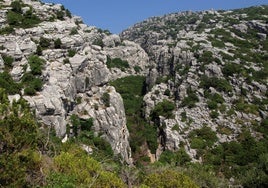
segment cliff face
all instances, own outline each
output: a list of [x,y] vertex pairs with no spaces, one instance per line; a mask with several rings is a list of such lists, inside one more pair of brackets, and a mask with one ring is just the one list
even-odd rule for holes
[[267,118],[267,47],[268,26],[267,21],[267,6],[261,6],[230,11],[213,11],[176,13],[159,17],[154,17],[137,24],[121,33],[120,36],[124,39],[131,40],[141,45],[148,54],[152,65],[147,77],[147,93],[144,98],[145,110],[145,117],[151,120],[153,110],[166,100],[174,104],[175,108],[172,112],[173,116],[168,118],[162,112],[156,121],[161,140],[160,152],[164,150],[177,150],[183,145],[189,155],[198,160],[202,158],[196,154],[197,148],[193,146],[193,130],[209,127],[218,136],[216,144],[236,140],[243,129],[251,129],[251,135],[257,136],[256,127]]
[[[144,50],[138,45],[129,41],[122,41],[119,36],[85,25],[79,17],[72,16],[70,12],[60,5],[48,4],[44,4],[38,1],[33,1],[27,0],[19,1],[19,8],[16,10],[16,4],[12,1],[5,0],[0,2],[1,10],[0,19],[1,23],[0,48],[1,72],[8,72],[17,83],[21,84],[26,81],[37,80],[43,84],[38,88],[33,85],[34,92],[29,92],[28,88],[30,87],[28,83],[24,84],[16,95],[10,97],[10,99],[15,99],[21,97],[25,98],[34,110],[39,120],[48,126],[53,126],[58,136],[63,137],[70,134],[66,129],[67,124],[71,124],[70,120],[70,116],[74,114],[83,119],[93,118],[95,134],[100,135],[108,141],[116,154],[120,154],[127,163],[131,164],[131,150],[129,146],[128,138],[129,134],[126,125],[126,120],[123,102],[121,96],[117,93],[113,87],[108,86],[108,82],[117,78],[132,74],[137,74],[133,67],[140,67],[139,74],[145,74],[145,65],[148,64],[148,57]],[[123,71],[116,67],[111,67],[107,68],[107,58],[111,60],[116,58],[122,61],[127,59],[128,65]],[[7,69],[5,60],[6,56],[14,60]],[[103,95],[108,96],[105,101]],[[40,68],[39,72],[35,71]],[[33,77],[26,77],[30,75]]]

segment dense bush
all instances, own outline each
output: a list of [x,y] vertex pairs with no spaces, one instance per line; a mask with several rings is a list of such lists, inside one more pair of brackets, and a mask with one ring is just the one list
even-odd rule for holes
[[183,148],[178,151],[175,151],[177,152],[167,150],[162,153],[159,159],[159,163],[160,162],[164,164],[172,164],[176,166],[180,166],[184,165],[189,162],[191,161],[191,159],[184,149]]
[[[238,140],[224,143],[210,150],[208,150],[204,156],[204,160],[205,164],[210,164],[214,165],[214,167],[225,174],[226,178],[235,177],[239,179],[241,184],[245,187],[266,187],[268,175],[267,174],[267,155],[268,151],[267,144],[267,140],[263,138],[257,141],[251,135],[249,131],[245,130],[238,136]],[[262,160],[262,162],[259,161]]]
[[130,134],[130,144],[133,154],[135,162],[144,155],[141,150],[142,145],[146,144],[153,154],[155,153],[157,146],[158,148],[157,137],[158,135],[156,126],[152,125],[148,125],[143,118],[142,109],[143,97],[145,93],[145,77],[141,76],[130,76],[118,79],[110,83],[112,85],[116,88],[117,92],[119,92],[123,98],[124,104],[127,120],[127,124]]
[[31,71],[24,74],[21,80],[21,83],[25,86],[24,93],[27,95],[36,95],[34,94],[38,91],[41,91],[43,84],[43,82],[41,78],[39,77],[42,75],[42,71],[43,67],[45,61],[37,56],[35,55],[33,55],[28,58],[28,61],[31,69]]
[[33,55],[29,57],[28,60],[31,70],[31,73],[34,75],[41,75],[42,73],[43,66],[45,62],[46,61],[42,59],[35,55]]
[[64,186],[73,187],[85,187],[89,185],[92,187],[125,187],[125,185],[121,179],[117,177],[114,173],[103,170],[99,162],[98,162],[88,155],[83,151],[76,149],[75,151],[67,152],[63,152],[59,155],[54,158],[54,162],[56,166],[55,171],[51,173],[48,182],[49,187],[66,187]]
[[222,71],[225,77],[232,76],[235,74],[240,74],[242,70],[242,66],[238,64],[234,63],[226,63],[223,68]]
[[62,44],[61,39],[57,38],[54,42],[54,48],[56,49],[60,49]]
[[225,101],[223,97],[219,94],[218,93],[210,94],[207,92],[205,92],[205,97],[208,98],[207,104],[210,110],[211,109],[216,109],[218,108],[218,104],[223,104]]
[[36,176],[41,177],[40,170],[40,164],[41,160],[39,154],[37,150],[38,140],[38,135],[37,124],[27,104],[24,100],[20,100],[17,102],[13,102],[13,104],[8,104],[7,96],[4,90],[0,88],[0,107],[1,111],[0,130],[0,139],[1,137],[0,145],[0,167],[0,187],[20,187],[33,186],[36,182]]
[[68,57],[72,57],[76,54],[76,50],[72,49],[69,49],[68,52]]
[[4,71],[5,72],[0,73],[0,87],[5,89],[7,93],[13,95],[11,94],[16,94],[20,93],[21,87],[22,86],[18,83],[16,83],[8,72]]
[[5,69],[8,70],[12,68],[12,64],[14,60],[14,58],[10,56],[6,55],[2,55],[2,57],[4,61]]
[[236,110],[246,113],[258,114],[258,111],[259,109],[257,105],[248,103],[242,98],[239,99],[235,101],[234,100],[235,108]]
[[79,33],[78,32],[76,28],[72,28],[70,34],[70,35],[74,35]]
[[22,22],[23,17],[22,16],[21,14],[11,11],[10,10],[7,14],[7,21],[9,25],[14,26],[20,26]]
[[43,49],[40,45],[38,45],[36,51],[36,55],[41,56],[42,56],[42,55],[43,51],[42,53]]
[[7,23],[12,27],[16,27],[29,28],[34,26],[40,23],[41,22],[39,18],[34,14],[33,13],[32,7],[30,7],[28,8],[30,9],[23,14],[22,10],[22,6],[26,6],[19,1],[13,1],[11,4],[12,9],[8,11],[7,16]]
[[12,9],[11,10],[17,13],[22,13],[22,5],[20,1],[16,0],[12,2],[11,3],[10,5]]
[[180,106],[183,107],[187,106],[187,107],[191,108],[195,107],[196,102],[199,102],[199,98],[198,97],[195,93],[195,92],[190,89],[192,88],[188,88],[187,91],[187,96],[185,97],[184,98],[182,101]]
[[165,99],[161,102],[160,102],[155,106],[150,115],[153,121],[154,120],[155,120],[159,118],[159,116],[162,116],[166,118],[173,118],[173,113],[172,113],[175,108],[175,104],[172,102]]
[[145,77],[141,76],[130,76],[119,79],[109,83],[116,88],[116,91],[120,93],[124,101],[124,105],[126,113],[128,116],[132,116],[136,114],[139,114],[142,106],[142,97],[145,93]]
[[13,32],[14,32],[14,28],[10,26],[6,26],[8,27],[1,28],[0,31],[0,35],[9,34]]
[[221,92],[221,91],[226,92],[230,92],[232,91],[232,87],[228,81],[224,79],[216,77],[212,77],[202,76],[201,78],[200,87],[204,88],[205,89],[210,89],[208,88],[212,87]]
[[197,149],[205,149],[207,147],[212,147],[213,145],[218,139],[215,132],[209,127],[205,126],[204,126],[200,129],[196,129],[190,132],[189,135],[189,136],[191,140],[191,147]]
[[207,63],[212,63],[214,59],[213,57],[213,53],[210,51],[204,51],[198,59],[201,63],[202,62],[209,64]]
[[45,49],[49,47],[50,46],[50,42],[52,42],[48,39],[43,37],[40,37],[39,41],[39,45],[43,48]]
[[198,187],[189,177],[185,175],[180,172],[172,170],[164,170],[166,171],[157,172],[150,174],[146,177],[143,183],[143,186],[154,187],[164,187],[169,188],[167,187],[186,188],[196,188]]
[[109,69],[114,68],[118,68],[122,70],[123,71],[127,68],[129,68],[129,63],[126,61],[119,58],[116,58],[112,59],[108,56],[107,55],[107,60],[106,64]]
[[220,40],[218,40],[214,38],[211,37],[210,40],[212,44],[213,47],[224,48],[225,47],[225,43]]
[[104,46],[104,44],[101,38],[98,38],[93,41],[93,45],[95,45],[99,46],[103,48]]

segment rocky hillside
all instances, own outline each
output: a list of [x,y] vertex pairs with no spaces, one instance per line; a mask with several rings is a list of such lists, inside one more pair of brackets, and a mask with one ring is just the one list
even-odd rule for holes
[[[144,98],[145,118],[156,123],[160,134],[161,146],[157,149],[177,151],[182,145],[195,160],[203,161],[200,150],[207,142],[211,142],[210,147],[226,142],[237,140],[239,136],[245,129],[250,130],[251,135],[259,139],[264,136],[258,132],[261,123],[267,120],[267,101],[268,63],[267,59],[268,41],[268,6],[261,6],[229,11],[182,12],[166,15],[162,17],[154,17],[137,24],[123,32],[120,36],[124,39],[131,40],[141,45],[149,56],[151,64],[150,71],[146,78],[147,92]],[[204,138],[198,137],[197,130],[208,129],[217,136],[213,141],[209,141]],[[171,115],[167,114],[165,107],[169,103],[174,104],[174,108],[170,108]],[[160,108],[164,108],[163,113]]]
[[[0,0],[0,155],[0,186],[67,187],[137,187],[162,187],[168,185],[175,188],[182,185],[188,187],[225,187],[229,186],[266,187],[268,180],[267,166],[268,156],[267,140],[268,132],[268,93],[267,89],[268,77],[268,6],[264,6],[228,11],[212,11],[175,13],[159,17],[154,17],[137,24],[118,35],[84,24],[80,17],[72,15],[70,11],[58,4],[47,4],[34,0]],[[152,161],[155,165],[149,166]],[[82,148],[86,153],[77,148]]]
[[75,135],[70,118],[73,114],[84,120],[93,119],[94,124],[93,127],[94,132],[110,142],[115,153],[120,154],[127,163],[131,163],[131,152],[128,141],[128,133],[123,102],[121,96],[116,92],[114,88],[108,85],[109,81],[126,75],[145,74],[145,65],[148,65],[148,57],[144,50],[138,45],[133,42],[121,40],[119,36],[110,34],[109,32],[85,25],[79,17],[73,15],[61,5],[47,4],[37,1],[26,0],[20,1],[15,1],[5,0],[0,2],[1,11],[0,18],[1,25],[0,34],[0,58],[1,76],[0,85],[8,91],[10,100],[18,100],[21,96],[28,101],[35,112],[39,120],[43,123],[54,128],[58,136],[66,138]]

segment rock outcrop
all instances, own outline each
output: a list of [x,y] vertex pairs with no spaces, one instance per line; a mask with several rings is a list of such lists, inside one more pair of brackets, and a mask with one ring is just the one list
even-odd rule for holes
[[[79,17],[70,15],[61,4],[45,4],[38,1],[22,0],[23,7],[22,18],[26,12],[32,10],[31,14],[39,18],[37,23],[29,27],[22,25],[19,27],[14,27],[12,31],[5,32],[9,22],[6,15],[10,10],[9,6],[13,1],[7,0],[0,3],[6,6],[1,9],[1,31],[5,31],[0,36],[0,66],[1,72],[6,68],[2,56],[12,57],[14,61],[11,65],[10,74],[16,82],[22,82],[24,75],[32,73],[32,68],[29,64],[29,59],[34,55],[38,55],[43,62],[41,74],[36,76],[43,82],[42,87],[34,94],[28,95],[23,88],[21,91],[22,97],[27,100],[32,108],[34,109],[39,120],[46,125],[54,127],[55,131],[58,136],[66,139],[66,125],[71,123],[69,117],[74,114],[83,119],[93,118],[94,126],[92,128],[96,135],[100,135],[110,143],[115,154],[121,155],[123,160],[129,164],[132,164],[131,151],[128,140],[129,134],[126,124],[125,110],[121,96],[112,87],[108,86],[109,81],[131,74],[146,74],[146,68],[148,65],[148,57],[144,50],[137,44],[129,41],[123,40],[117,35],[113,35],[103,32],[96,28],[85,25]],[[128,61],[129,67],[123,71],[118,68],[107,68],[107,58],[119,58],[123,60]],[[109,93],[109,106],[105,106],[101,98],[104,92]]]
[[[207,126],[217,133],[218,142],[214,144],[235,140],[241,131],[246,128],[251,130],[254,136],[254,126],[261,123],[265,119],[262,108],[267,110],[267,60],[265,60],[267,49],[263,40],[267,41],[266,37],[268,30],[268,26],[264,15],[247,14],[247,8],[242,10],[224,11],[183,12],[166,15],[162,17],[154,17],[137,24],[121,33],[120,36],[124,39],[131,40],[141,45],[149,55],[151,64],[150,71],[147,76],[147,93],[144,98],[145,117],[150,120],[150,116],[156,105],[165,100],[173,102],[177,108],[173,111],[173,117],[169,119],[161,117],[158,125],[160,137],[165,137],[158,150],[167,150],[176,151],[183,145],[192,158],[199,159],[191,145],[191,139],[188,135],[194,130]],[[267,10],[267,6],[261,6],[251,10]],[[263,78],[256,76],[261,74]]]

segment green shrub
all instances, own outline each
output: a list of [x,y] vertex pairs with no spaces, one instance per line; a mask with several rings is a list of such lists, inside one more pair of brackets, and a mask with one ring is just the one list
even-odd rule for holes
[[200,87],[204,88],[205,89],[210,89],[208,88],[212,87],[221,92],[221,91],[226,92],[230,92],[232,91],[232,87],[228,81],[224,79],[216,77],[212,77],[202,76],[201,78]]
[[71,33],[70,31],[70,35],[74,35],[79,33],[78,32],[76,28],[72,28]]
[[214,94],[208,94],[207,98],[209,99],[207,103],[207,104],[210,110],[211,109],[216,109],[218,108],[218,104],[221,104],[225,102],[223,98],[220,94],[216,93]]
[[185,165],[187,163],[191,161],[191,159],[187,153],[186,153],[185,149],[182,148],[177,151],[174,152],[174,151],[165,150],[160,156],[159,161],[160,162],[164,164],[174,165],[179,166]]
[[5,69],[9,70],[10,69],[12,68],[12,63],[14,62],[14,58],[10,56],[4,55],[2,55],[2,57],[4,61]]
[[147,176],[144,181],[143,184],[149,187],[167,187],[186,188],[197,188],[198,186],[187,176],[177,171],[173,170],[167,170],[159,172],[158,172],[147,175]]
[[200,138],[192,138],[190,144],[191,148],[196,149],[205,149],[206,148],[206,144],[205,141],[204,141]]
[[30,63],[31,73],[34,75],[41,75],[42,73],[43,66],[45,62],[46,61],[42,59],[35,55],[33,55],[28,58],[29,65]]
[[242,71],[242,66],[238,64],[234,63],[226,63],[223,68],[222,71],[225,77],[232,76],[235,74],[240,74]]
[[49,185],[52,187],[63,187],[63,185],[69,186],[80,187],[85,187],[89,185],[93,188],[102,187],[116,187],[121,188],[125,187],[124,183],[114,173],[103,170],[100,163],[95,160],[82,151],[75,149],[78,151],[68,152],[63,152],[59,155],[54,158],[54,162],[56,167],[53,173],[55,173],[52,178],[49,179]]
[[32,96],[36,94],[36,90],[32,87],[26,87],[24,90],[24,94],[27,95]]
[[14,1],[11,3],[12,9],[8,11],[7,16],[7,21],[10,26],[14,27],[29,28],[34,26],[40,23],[40,19],[35,15],[33,14],[32,7],[29,7],[29,9],[24,15],[22,12],[22,8],[21,10],[22,4],[18,1]]
[[206,146],[211,147],[214,145],[214,144],[218,139],[215,132],[209,127],[208,126],[203,126],[201,129],[197,129],[190,132],[189,135],[189,136],[191,140],[191,144],[192,146],[192,141],[196,149],[204,149]]
[[30,7],[30,9],[23,15],[22,24],[21,26],[24,28],[29,28],[34,26],[40,23],[42,21],[34,14],[33,13],[32,7]]
[[68,57],[72,57],[76,54],[76,50],[70,49],[68,51]]
[[235,109],[242,112],[247,113],[258,114],[259,108],[257,105],[248,103],[243,100],[243,98],[238,99],[240,100],[235,101]]
[[172,112],[175,108],[175,104],[172,102],[165,99],[163,101],[158,103],[151,112],[150,117],[154,120],[159,118],[159,116],[162,116],[166,118],[173,118],[173,116],[174,116]]
[[101,99],[106,107],[109,107],[110,105],[110,96],[108,92],[105,92],[105,94],[104,92],[101,98]]
[[17,13],[20,13],[21,15],[22,11],[22,5],[20,1],[16,0],[12,2],[11,3],[10,5],[12,9],[11,10]]
[[52,42],[48,39],[43,37],[40,37],[39,41],[39,45],[43,48],[45,49],[49,47],[50,46],[50,42]]
[[9,104],[7,97],[4,91],[0,88],[0,94],[1,102],[0,107],[1,111],[0,130],[0,139],[1,137],[0,150],[1,153],[0,158],[0,181],[1,186],[6,187],[33,187],[37,176],[41,177],[40,172],[41,159],[37,149],[38,143],[38,126],[29,108],[26,101],[21,99],[17,102],[13,102],[13,104]]
[[217,109],[218,105],[218,103],[214,101],[209,100],[207,103],[209,109]]
[[109,69],[114,68],[118,68],[122,70],[123,71],[127,68],[129,68],[129,63],[126,61],[119,58],[116,58],[112,59],[108,56],[107,55],[107,60],[106,64]]
[[169,96],[171,95],[171,93],[169,89],[167,89],[164,91],[164,95]]
[[142,70],[141,67],[136,65],[135,67],[134,65],[134,69],[136,73],[142,72],[140,71]]
[[67,17],[71,18],[72,17],[71,13],[67,8],[65,12]]
[[187,120],[187,115],[185,111],[180,114],[181,116],[181,120],[182,122],[186,122]]
[[9,34],[10,34],[14,32],[14,28],[11,26],[6,26],[8,27],[1,28],[0,31],[0,35]]
[[187,94],[188,96],[183,99],[180,106],[183,107],[187,106],[187,107],[191,108],[195,107],[195,103],[198,102],[199,102],[199,98],[198,97],[194,92],[195,91],[192,91],[189,87],[187,90]]
[[57,38],[54,42],[54,45],[55,49],[60,49],[62,44],[61,39]]
[[93,141],[94,146],[101,150],[105,152],[106,156],[113,156],[113,151],[110,144],[107,141],[100,137],[95,137],[94,136]]
[[219,115],[218,111],[217,110],[213,110],[210,114],[210,117],[214,119],[216,119]]
[[63,61],[63,64],[70,64],[70,62],[69,58],[65,58]]
[[143,136],[146,138],[146,143],[147,143],[149,148],[151,152],[151,153],[156,154],[156,151],[158,147],[158,144],[157,139],[158,135],[156,127],[151,125],[145,125],[145,128]]
[[60,20],[64,20],[64,18],[65,14],[63,10],[60,10],[56,12],[56,18]]
[[42,52],[43,50],[41,46],[42,45],[38,45],[36,51],[36,55],[41,56],[42,56]]
[[233,61],[236,59],[234,57],[221,51],[218,53],[222,56],[223,60]]
[[8,11],[7,16],[7,21],[9,25],[14,26],[20,26],[22,22],[23,17],[22,16],[21,14],[11,11]]
[[99,46],[103,48],[104,46],[104,44],[101,38],[98,38],[93,41],[93,45],[95,45]]
[[43,85],[43,81],[42,80],[31,73],[25,73],[22,78],[22,82],[24,86],[26,86],[26,88],[24,90],[25,94],[27,95],[31,95],[31,96],[35,94],[37,91],[41,91]]
[[128,77],[121,78],[116,80],[112,82],[109,83],[116,88],[116,91],[120,93],[123,99],[126,113],[127,116],[132,116],[135,114],[140,114],[141,109],[142,105],[143,102],[142,97],[145,93],[145,77],[141,76],[126,76]]
[[210,51],[204,51],[201,56],[200,56],[198,60],[201,62],[208,63],[206,64],[211,63],[212,63],[214,59],[213,57],[213,53]]
[[18,83],[14,82],[13,78],[11,76],[8,72],[4,71],[5,72],[0,73],[0,87],[5,89],[7,93],[13,95],[11,94],[16,94],[20,93],[21,85]]
[[176,124],[172,127],[172,131],[177,131],[177,133],[180,129],[178,124]]
[[212,38],[210,39],[213,47],[224,48],[225,47],[225,43],[220,40],[219,40]]

